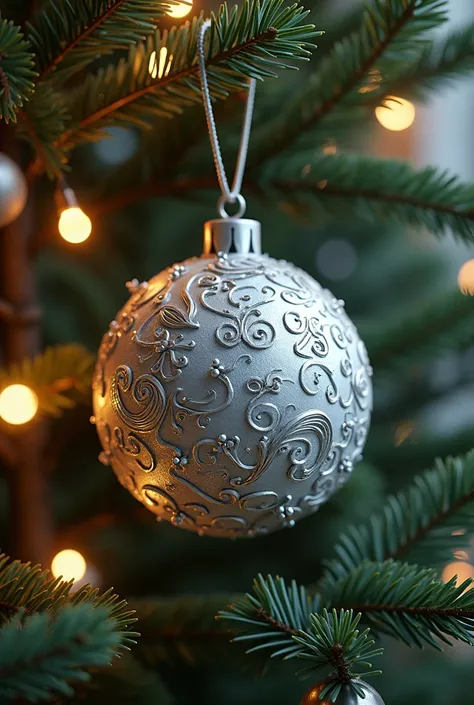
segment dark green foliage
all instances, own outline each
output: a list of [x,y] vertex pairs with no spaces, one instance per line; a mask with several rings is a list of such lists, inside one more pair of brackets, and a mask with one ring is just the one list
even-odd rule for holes
[[133,604],[140,627],[141,637],[137,647],[144,661],[151,664],[165,662],[170,664],[176,661],[184,661],[187,665],[195,666],[227,659],[229,655],[228,636],[228,625],[222,621],[216,619],[216,613],[237,596],[224,594],[222,595],[209,595],[177,597],[171,601],[165,598],[161,599],[135,600]]
[[120,635],[106,608],[96,607],[90,603],[78,605],[67,605],[55,615],[46,613],[26,615],[21,611],[0,630],[0,695],[9,699],[25,698],[32,702],[49,699],[54,695],[72,695],[74,691],[70,683],[88,680],[87,668],[107,665],[116,654],[120,644]]
[[303,586],[298,586],[294,580],[288,586],[283,578],[259,575],[253,586],[253,594],[248,593],[233,603],[228,610],[219,612],[219,617],[237,623],[237,628],[246,630],[233,639],[237,642],[257,641],[257,645],[248,648],[247,653],[267,649],[271,650],[271,658],[280,656],[286,659],[294,657],[302,651],[301,646],[293,640],[293,636],[307,629],[310,623],[310,615],[318,610],[319,599],[310,597]]
[[377,375],[387,372],[401,372],[421,360],[427,360],[448,350],[462,350],[474,343],[474,307],[472,298],[461,294],[459,290],[438,292],[427,301],[415,305],[392,321],[385,321],[383,325],[361,326],[361,334],[367,345],[371,361]]
[[6,555],[0,555],[0,623],[8,623],[12,616],[21,611],[25,614],[44,613],[56,614],[68,605],[90,604],[95,608],[102,608],[107,611],[107,619],[113,620],[115,629],[119,635],[122,646],[126,648],[135,643],[136,633],[129,631],[129,625],[135,622],[134,611],[126,609],[127,603],[109,590],[103,593],[89,585],[84,586],[71,595],[72,583],[53,578],[49,572],[37,566],[10,560]]
[[420,51],[422,34],[442,23],[446,18],[446,0],[374,0],[366,9],[360,29],[337,43],[328,55],[323,58],[312,75],[309,83],[271,127],[256,146],[255,161],[288,151],[306,130],[325,130],[324,120],[343,110],[346,125],[352,120],[351,111],[366,102],[372,92],[360,92],[361,87],[366,83],[377,86],[380,77],[391,71],[396,62],[406,59]]
[[310,661],[310,665],[300,674],[327,680],[327,684],[320,694],[320,700],[327,699],[335,702],[344,683],[350,685],[359,696],[364,697],[363,691],[354,679],[379,674],[380,671],[372,671],[372,664],[367,660],[383,654],[383,649],[373,649],[375,642],[369,638],[370,629],[366,629],[361,634],[357,628],[362,614],[354,615],[352,610],[328,611],[324,609],[321,615],[311,613],[309,631],[294,636],[294,640],[304,648],[297,657]]
[[323,597],[327,604],[336,608],[353,609],[362,613],[364,621],[377,631],[386,633],[410,646],[422,647],[427,644],[439,649],[439,640],[451,646],[451,639],[460,640],[470,645],[474,645],[474,591],[472,580],[467,580],[457,585],[455,577],[445,584],[434,570],[389,560],[382,563],[364,562],[341,579],[328,582]]
[[433,565],[440,565],[451,557],[453,548],[469,545],[470,536],[474,528],[474,450],[465,456],[437,461],[434,468],[416,477],[412,485],[402,492],[388,498],[380,514],[372,515],[365,524],[349,527],[333,550],[336,557],[326,563],[327,572],[321,583],[323,592],[327,592],[335,582],[357,568],[363,560],[382,562],[387,559],[410,555],[421,562]]
[[114,659],[111,665],[104,668],[90,669],[91,679],[79,689],[76,695],[68,699],[68,705],[81,705],[85,702],[89,705],[104,705],[104,701],[121,705],[171,705],[173,700],[160,676],[155,672],[143,666],[129,654],[125,654],[119,659]]
[[[383,220],[427,228],[431,233],[440,236],[450,231],[457,239],[472,243],[474,235],[474,185],[464,184],[456,177],[433,166],[416,171],[407,163],[396,161],[386,161],[348,154],[331,156],[318,156],[314,159],[309,159],[301,154],[298,158],[268,169],[261,185],[273,199],[276,193],[279,199],[298,206],[303,213],[312,209],[322,209],[331,215],[344,213],[378,222]],[[304,177],[301,173],[307,163]]]
[[49,0],[28,24],[28,38],[36,55],[40,79],[44,78],[54,71],[55,80],[64,81],[85,68],[99,56],[104,56],[120,49],[125,49],[143,39],[154,30],[156,21],[164,14],[165,9],[174,3],[158,0]]
[[33,359],[24,358],[20,364],[12,365],[6,369],[0,369],[0,389],[11,384],[24,384],[33,389],[38,397],[40,411],[52,415],[60,415],[64,409],[72,408],[79,400],[88,401],[90,397],[90,387],[95,360],[95,356],[91,355],[85,348],[79,345],[71,344],[46,348],[43,353]]
[[[71,98],[71,110],[77,127],[66,133],[63,140],[72,145],[82,141],[98,139],[103,133],[104,128],[113,124],[130,125],[142,128],[147,127],[151,118],[170,117],[179,112],[187,105],[201,101],[196,47],[198,32],[203,18],[196,18],[169,31],[157,31],[145,41],[131,48],[127,59],[121,59],[117,67],[109,66],[88,78]],[[240,8],[234,7],[230,13],[224,3],[217,16],[212,16],[213,21],[209,33],[206,56],[211,93],[214,98],[225,98],[230,91],[242,90],[249,75],[259,79],[275,76],[275,69],[290,68],[287,59],[306,59],[310,57],[309,42],[318,35],[313,25],[300,24],[308,14],[301,6],[284,7],[283,0],[250,0]],[[151,55],[159,57],[162,50],[166,51],[165,67],[162,76],[153,77],[149,70]]]
[[394,77],[388,81],[386,88],[387,92],[394,95],[409,95],[423,100],[446,84],[451,84],[461,76],[471,73],[474,69],[474,24],[471,23],[451,33],[447,37],[424,48],[416,59],[404,65],[399,72],[400,78]]
[[28,143],[50,177],[59,176],[67,164],[68,158],[65,150],[58,146],[57,143],[69,123],[70,117],[65,101],[64,95],[55,90],[50,83],[40,83],[36,88],[35,92],[23,111],[18,122],[18,133],[21,138]]
[[16,121],[18,111],[31,96],[34,88],[33,80],[36,75],[34,68],[34,56],[30,50],[30,44],[24,40],[21,30],[10,21],[0,20],[0,117],[7,122]]

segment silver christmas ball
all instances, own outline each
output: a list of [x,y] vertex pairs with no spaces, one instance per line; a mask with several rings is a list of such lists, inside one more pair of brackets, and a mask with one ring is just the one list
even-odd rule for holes
[[112,466],[122,484],[160,519],[202,534],[226,537],[251,537],[294,525],[298,519],[313,512],[347,481],[363,449],[369,427],[372,402],[371,371],[365,347],[341,302],[295,265],[260,254],[258,222],[251,220],[227,219],[206,223],[204,255],[176,264],[144,283],[129,282],[131,297],[111,324],[100,346],[93,388],[94,418],[103,448],[102,461]]
[[10,224],[19,216],[24,209],[27,201],[28,193],[27,183],[24,174],[18,165],[11,159],[7,155],[0,153],[0,227],[4,227]]
[[306,693],[301,702],[301,705],[384,705],[384,702],[379,693],[369,684],[362,680],[358,680],[359,685],[365,693],[365,698],[361,698],[351,687],[347,685],[343,686],[336,700],[333,702],[328,699],[321,700],[319,696],[326,684],[324,681],[314,686]]

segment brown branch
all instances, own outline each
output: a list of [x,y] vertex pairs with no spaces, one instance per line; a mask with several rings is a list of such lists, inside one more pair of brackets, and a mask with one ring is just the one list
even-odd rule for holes
[[275,629],[290,636],[297,635],[299,631],[277,620],[271,615],[263,608],[259,608],[254,615],[259,619],[263,619],[265,621]]
[[415,196],[406,195],[398,193],[385,193],[372,189],[347,188],[338,186],[322,180],[321,186],[301,180],[295,180],[293,181],[273,181],[271,185],[283,191],[318,192],[321,196],[359,198],[368,199],[385,203],[392,203],[411,206],[426,210],[431,210],[435,212],[465,218],[470,220],[474,220],[474,209],[462,211],[451,205],[420,199]]
[[[161,77],[145,86],[129,94],[98,110],[85,118],[80,122],[79,129],[81,130],[102,119],[110,114],[139,99],[159,88],[164,88],[169,84],[199,73],[199,66],[197,63],[176,74]],[[264,32],[241,44],[231,48],[215,56],[207,61],[207,66],[212,66],[223,62],[235,55],[261,42],[271,40],[276,38],[278,34],[278,30],[274,28],[269,28]],[[70,136],[75,131],[71,130],[62,135],[56,146],[63,144],[69,140]]]
[[344,655],[344,650],[340,644],[334,644],[330,650],[330,663],[335,669],[334,679],[341,683],[345,684],[349,683],[354,679],[351,675],[346,661]]
[[115,4],[108,8],[103,14],[96,18],[92,24],[85,28],[82,32],[78,34],[72,42],[64,47],[60,53],[54,58],[48,66],[46,66],[36,79],[36,83],[42,80],[52,72],[64,59],[78,44],[89,36],[104,22],[115,12],[117,11],[126,0],[116,0]]
[[0,320],[9,321],[14,321],[19,325],[26,325],[40,321],[42,317],[41,309],[37,306],[22,308],[16,308],[6,301],[0,298]]
[[374,66],[394,39],[413,15],[417,0],[410,0],[401,16],[379,44],[375,47],[373,52],[363,61],[358,70],[354,72],[346,83],[338,86],[330,97],[321,103],[311,116],[305,121],[295,122],[295,128],[292,134],[288,129],[281,140],[273,140],[267,152],[258,154],[259,160],[268,158],[285,150],[296,141],[302,131],[311,128],[331,111],[356,87]]
[[423,540],[425,536],[435,528],[439,524],[446,520],[450,515],[454,514],[467,504],[474,500],[474,490],[473,490],[453,503],[446,509],[439,512],[432,517],[431,521],[419,528],[406,542],[391,553],[386,556],[384,560],[394,559],[398,559],[404,555],[417,543]]
[[1,65],[1,61],[5,58],[7,58],[7,54],[0,52],[0,85],[2,86],[5,98],[8,102],[10,99],[10,83],[7,75]]
[[[45,476],[42,458],[47,430],[46,422],[36,421],[18,428],[15,434],[15,457],[8,475],[9,493],[9,518],[15,553],[20,559],[37,563],[48,563],[51,557],[53,523],[48,484]],[[36,227],[36,220],[30,191],[30,198],[24,211],[12,224],[0,231],[0,298],[8,305],[3,310],[30,311],[39,307],[35,263],[29,251],[29,240]],[[41,351],[41,334],[38,315],[19,325],[15,317],[3,319],[1,323],[1,338],[3,362],[6,366],[21,363],[26,357],[33,358]],[[18,145],[5,130],[1,132],[3,151],[18,160]]]
[[[421,199],[414,196],[395,193],[385,193],[372,189],[345,188],[323,181],[320,186],[304,180],[292,180],[288,181],[272,181],[270,185],[284,192],[295,191],[313,193],[317,192],[320,196],[370,199],[383,203],[391,203],[410,206],[443,214],[474,220],[474,209],[462,211],[453,206]],[[93,210],[94,214],[101,215],[126,207],[140,200],[150,198],[181,197],[188,192],[217,188],[214,176],[177,179],[173,181],[150,181],[140,186],[123,191],[94,205]],[[247,189],[257,194],[261,192],[261,188],[256,181],[246,180],[245,185]]]
[[3,459],[9,468],[13,468],[18,460],[18,456],[17,451],[14,444],[10,438],[6,433],[0,432],[0,458]]
[[402,614],[409,614],[418,616],[433,617],[452,617],[460,619],[464,618],[469,619],[474,619],[474,609],[468,610],[461,608],[454,607],[450,608],[440,608],[415,606],[411,607],[400,605],[390,605],[384,604],[380,605],[367,603],[369,604],[364,604],[344,605],[344,609],[353,609],[355,612],[376,614],[377,613]]

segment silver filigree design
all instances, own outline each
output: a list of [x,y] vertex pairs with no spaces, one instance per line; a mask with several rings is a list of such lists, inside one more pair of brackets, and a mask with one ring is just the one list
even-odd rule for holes
[[[166,407],[165,394],[163,387],[159,381],[151,374],[143,374],[134,381],[132,369],[126,365],[121,365],[116,369],[111,386],[111,393],[112,405],[118,417],[131,429],[139,432],[150,431],[160,425]],[[125,399],[131,403],[131,409],[126,406]]]
[[153,340],[145,340],[144,337],[148,328],[149,321],[146,321],[144,325],[138,331],[133,334],[133,339],[145,352],[139,355],[140,361],[145,362],[155,358],[155,363],[151,366],[150,371],[157,374],[158,378],[163,382],[170,382],[174,380],[181,374],[182,370],[188,363],[188,357],[179,352],[183,350],[189,351],[193,349],[196,344],[193,340],[185,341],[183,334],[172,335],[169,330],[160,327],[153,330]]
[[[268,286],[264,286],[260,289],[248,285],[237,287],[235,283],[226,279],[220,279],[217,283],[205,289],[200,298],[202,305],[207,309],[228,320],[217,327],[214,335],[220,344],[226,347],[234,347],[243,342],[253,349],[264,349],[272,345],[276,334],[275,327],[269,322],[263,319],[260,307],[272,302],[276,291]],[[217,301],[219,305],[212,305]]]
[[189,259],[162,272],[147,283],[130,282],[131,297],[104,338],[99,354],[94,391],[94,416],[103,447],[102,461],[112,466],[124,486],[159,518],[201,534],[234,537],[260,536],[279,528],[293,526],[298,519],[318,509],[350,476],[362,452],[369,428],[372,399],[371,370],[364,345],[344,309],[343,303],[291,264],[255,254],[222,254]]

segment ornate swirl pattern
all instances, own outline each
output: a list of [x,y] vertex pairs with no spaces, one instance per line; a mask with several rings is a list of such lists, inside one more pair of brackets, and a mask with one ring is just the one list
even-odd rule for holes
[[129,282],[131,297],[106,334],[100,348],[94,383],[94,410],[98,432],[103,445],[102,462],[112,466],[124,486],[159,518],[202,534],[233,537],[254,536],[294,525],[298,519],[317,510],[350,476],[364,446],[369,427],[372,401],[371,370],[364,344],[346,314],[342,302],[293,265],[261,255],[221,254],[191,259],[167,269],[147,283]]

